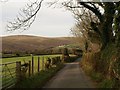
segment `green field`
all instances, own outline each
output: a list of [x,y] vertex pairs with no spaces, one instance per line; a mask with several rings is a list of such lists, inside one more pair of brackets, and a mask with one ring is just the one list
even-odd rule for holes
[[[7,58],[0,59],[1,61],[2,59],[2,63],[6,63],[10,62],[21,61],[23,62],[24,60],[27,61],[32,60],[32,56],[27,56],[25,57],[19,57]],[[58,54],[59,55],[40,55],[40,61],[44,56],[45,59],[49,57],[52,58],[50,57],[62,56]],[[34,56],[34,60],[37,60],[38,58],[38,56]]]
[[[1,61],[2,59],[2,64],[11,63],[12,62],[21,61],[21,64],[25,64],[24,63],[32,60],[32,56],[28,56],[24,57],[18,57],[10,58],[6,58],[0,59]],[[60,55],[43,55],[39,56],[40,58],[40,67],[41,71],[44,67],[42,67],[43,63],[42,65],[42,60],[44,60],[44,64],[46,62],[47,58],[57,57],[58,56],[62,56]],[[36,73],[38,66],[38,56],[33,56],[34,62],[34,70]],[[7,64],[8,68],[12,68],[16,66],[16,63],[12,63],[14,64]],[[1,68],[4,69],[4,65],[2,65],[2,68],[0,65],[0,70]]]
[[[12,80],[14,84],[16,75],[15,72],[16,68],[14,67],[16,67],[16,63],[14,62],[19,61],[21,61],[21,64],[24,64],[24,62],[27,62],[32,60],[32,56],[27,56],[25,57],[21,57],[7,58],[0,59],[1,62],[2,60],[2,64],[7,64],[7,68],[5,65],[0,65],[1,73],[0,71],[0,76],[3,76],[2,81],[3,83],[11,80],[11,82]],[[44,65],[47,59],[48,58],[57,57],[58,56],[62,56],[60,55],[43,55],[39,56],[40,58],[40,70],[44,70],[45,68],[45,66]],[[38,56],[33,56],[34,62],[34,73],[37,73],[38,67]],[[6,63],[10,63],[13,62],[15,63],[9,64]],[[11,72],[12,74],[13,75],[10,74]],[[44,64],[43,62],[44,60]],[[2,71],[3,69],[3,73]],[[5,75],[5,79],[4,77]],[[12,78],[13,76],[14,78]]]

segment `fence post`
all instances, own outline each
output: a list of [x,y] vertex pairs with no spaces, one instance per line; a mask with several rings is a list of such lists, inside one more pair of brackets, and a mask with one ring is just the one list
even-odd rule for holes
[[44,55],[42,58],[42,70],[44,70]]
[[38,55],[38,73],[40,70],[40,57]]
[[31,61],[29,61],[29,68],[28,73],[29,71],[29,76],[31,76]]
[[16,63],[16,80],[17,82],[15,83],[19,83],[21,80],[21,63],[22,62],[18,61]]
[[32,74],[34,74],[34,57],[32,55]]

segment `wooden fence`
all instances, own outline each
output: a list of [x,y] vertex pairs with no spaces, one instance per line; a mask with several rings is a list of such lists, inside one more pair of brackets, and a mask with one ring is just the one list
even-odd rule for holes
[[0,64],[0,68],[2,68],[0,72],[0,76],[2,77],[2,88],[5,89],[12,87],[19,83],[22,79],[29,77],[34,74],[40,72],[41,70],[45,70],[50,68],[50,67],[54,65],[54,66],[58,64],[59,63],[61,63],[61,58],[59,57],[47,58],[45,61],[44,56],[41,61],[39,56],[38,55],[37,64],[35,62],[34,57],[31,58],[33,59],[26,62],[24,62],[24,63],[20,61],[12,62],[8,63]]

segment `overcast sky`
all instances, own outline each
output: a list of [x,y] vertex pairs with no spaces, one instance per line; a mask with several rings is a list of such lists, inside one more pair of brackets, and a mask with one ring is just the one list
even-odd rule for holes
[[[22,8],[26,5],[29,0],[7,0],[9,1],[5,3],[1,3],[0,1],[0,8],[2,7],[2,9],[0,9],[0,16],[1,15],[2,15],[0,19],[0,29],[2,33],[0,34],[5,35],[24,35],[22,34],[33,35],[49,37],[57,37],[70,36],[70,30],[74,25],[75,21],[71,13],[72,12],[67,11],[63,8],[49,8],[44,4],[45,2],[42,4],[42,8],[41,9],[37,15],[36,19],[35,21],[29,29],[30,30],[27,30],[23,32],[19,31],[15,31],[11,33],[10,32],[6,32],[5,26],[6,26],[7,21],[13,21],[20,10],[20,8]],[[48,0],[46,1],[50,1],[52,0]],[[33,1],[35,0],[30,0]]]

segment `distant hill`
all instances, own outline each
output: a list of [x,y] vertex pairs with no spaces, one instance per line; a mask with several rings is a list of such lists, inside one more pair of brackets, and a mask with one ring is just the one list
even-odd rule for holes
[[[44,50],[58,46],[72,44],[74,43],[74,41],[72,37],[64,37],[54,38],[40,37],[36,36],[22,35],[16,35],[12,36],[0,37],[0,41],[2,37],[2,52],[31,52],[37,50],[37,51],[42,50]],[[1,53],[1,49],[0,51]]]

